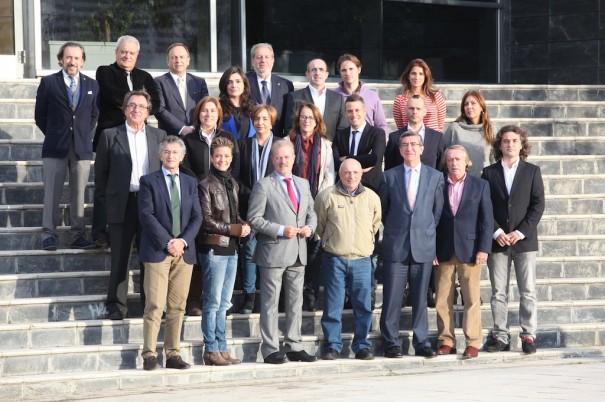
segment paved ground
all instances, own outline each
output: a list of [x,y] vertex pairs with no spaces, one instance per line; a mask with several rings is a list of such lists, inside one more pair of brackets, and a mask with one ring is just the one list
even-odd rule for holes
[[402,372],[378,373],[359,373],[287,380],[283,379],[254,380],[235,383],[211,383],[192,386],[149,391],[144,393],[127,391],[85,399],[81,397],[76,399],[89,402],[144,401],[158,402],[163,401],[218,401],[307,402],[331,401],[336,402],[401,401],[605,401],[605,358],[570,359],[518,362],[471,366],[443,367]]

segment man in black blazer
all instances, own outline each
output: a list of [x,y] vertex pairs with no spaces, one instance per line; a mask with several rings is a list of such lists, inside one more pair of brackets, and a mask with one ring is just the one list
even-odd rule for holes
[[[128,265],[132,242],[136,235],[138,250],[139,246],[141,227],[139,223],[137,202],[141,176],[160,169],[159,152],[159,145],[166,137],[165,131],[145,125],[145,121],[152,107],[150,95],[142,91],[133,91],[124,98],[123,112],[126,117],[126,123],[103,131],[99,140],[95,164],[95,183],[103,202],[107,207],[107,219],[111,241],[111,269],[106,304],[107,318],[114,320],[123,319],[127,312],[128,274]],[[141,275],[144,270],[141,265]]]
[[482,177],[489,182],[492,202],[494,210],[494,227],[492,253],[487,260],[492,288],[491,306],[494,325],[486,348],[488,352],[510,351],[510,341],[508,317],[509,284],[511,263],[514,263],[517,284],[520,296],[519,319],[522,330],[520,334],[523,352],[527,354],[536,353],[536,348],[534,343],[537,327],[536,274],[535,270],[538,247],[537,227],[545,207],[544,188],[540,168],[525,161],[530,149],[527,133],[517,126],[511,125],[500,128],[492,145],[492,152],[497,162],[485,168]]
[[246,73],[250,86],[252,98],[259,104],[267,104],[273,106],[276,110],[277,114],[277,118],[272,130],[273,134],[279,137],[285,137],[283,125],[285,116],[285,111],[284,104],[288,93],[294,91],[294,87],[291,81],[271,73],[274,65],[274,52],[270,43],[259,43],[252,46],[250,53],[252,66],[255,71]]
[[93,155],[92,144],[94,129],[98,116],[98,104],[99,88],[97,82],[80,72],[86,58],[83,45],[73,42],[67,42],[61,46],[57,56],[61,71],[42,78],[36,95],[35,114],[36,125],[45,136],[42,152],[44,188],[44,197],[42,243],[43,250],[52,251],[56,250],[56,228],[58,221],[58,210],[66,174],[69,168],[70,209],[69,207],[72,240],[71,248],[89,249],[97,247],[84,237],[84,195],[89,176],[90,166]]
[[421,161],[423,164],[438,170],[443,170],[442,160],[446,145],[442,133],[425,126],[423,120],[426,113],[426,107],[423,99],[419,95],[414,95],[408,99],[406,110],[408,121],[408,126],[391,133],[390,132],[385,153],[385,170],[388,170],[403,163],[403,159],[399,151],[399,139],[402,134],[407,131],[413,131],[419,133],[424,143],[424,151],[421,156]]
[[[134,90],[142,90],[148,93],[151,98],[152,109],[149,114],[155,114],[160,104],[158,92],[152,76],[147,72],[135,67],[140,49],[140,45],[137,39],[131,36],[122,36],[117,40],[115,54],[115,63],[107,66],[99,66],[96,72],[96,78],[98,82],[100,91],[99,110],[99,118],[92,149],[96,150],[100,135],[104,129],[124,124],[123,100],[127,93]],[[92,228],[92,235],[98,246],[107,248],[106,216],[105,207],[102,203],[98,189],[95,189],[95,193]]]
[[493,211],[490,196],[489,185],[486,181],[466,173],[472,165],[465,147],[458,145],[451,145],[446,151],[444,156],[446,168],[445,184],[443,192],[445,202],[437,229],[437,256],[434,269],[436,288],[436,305],[439,349],[437,355],[456,354],[456,337],[454,331],[454,309],[453,304],[456,273],[459,279],[464,302],[464,315],[462,324],[466,342],[466,348],[463,354],[463,359],[477,358],[482,339],[480,285],[482,267],[491,251],[493,228]]
[[158,121],[158,127],[166,131],[168,135],[173,135],[182,137],[195,131],[194,124],[194,111],[198,102],[209,94],[205,79],[186,73],[190,62],[190,56],[188,48],[183,43],[174,43],[167,48],[167,65],[171,71],[155,79],[160,99],[159,109],[155,116]]
[[162,169],[141,177],[138,209],[142,232],[138,259],[145,265],[146,275],[144,286],[146,297],[145,311],[143,319],[143,335],[144,341],[142,354],[144,370],[153,370],[159,368],[156,348],[164,307],[166,306],[164,337],[165,367],[176,369],[187,369],[191,366],[182,360],[180,353],[180,340],[182,323],[193,264],[196,260],[195,240],[202,221],[202,216],[197,187],[197,180],[187,175],[180,174],[179,165],[185,154],[185,146],[182,140],[174,136],[170,136],[160,144],[159,158],[162,162]]
[[326,127],[326,135],[331,140],[333,139],[337,130],[344,129],[347,125],[344,108],[344,101],[342,96],[334,91],[330,90],[325,87],[325,82],[329,74],[327,69],[327,65],[323,59],[314,59],[309,62],[305,74],[309,81],[309,85],[302,89],[292,92],[287,95],[285,108],[284,133],[287,134],[290,130],[292,126],[292,120],[299,103],[303,101],[315,104],[321,111]]

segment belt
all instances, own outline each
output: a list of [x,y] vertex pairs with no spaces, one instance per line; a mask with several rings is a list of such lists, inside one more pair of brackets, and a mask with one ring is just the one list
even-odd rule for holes
[[129,192],[129,197],[135,198],[139,198],[138,197],[139,192],[137,191],[135,192]]

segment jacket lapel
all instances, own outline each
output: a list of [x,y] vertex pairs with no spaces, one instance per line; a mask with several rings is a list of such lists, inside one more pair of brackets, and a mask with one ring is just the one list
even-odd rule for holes
[[291,211],[295,213],[294,208],[287,193],[281,184],[280,179],[275,172],[271,177],[274,188],[274,191],[278,193],[282,197],[284,201],[288,206],[291,210]]
[[163,77],[165,77],[166,85],[171,94],[175,99],[178,104],[185,110],[185,105],[183,105],[183,102],[181,98],[180,93],[176,84],[170,73],[166,73],[168,74]]
[[127,155],[131,162],[131,166],[132,164],[132,160],[131,153],[129,145],[127,133],[126,129],[125,124],[121,124],[123,125],[118,126],[117,131],[118,129],[118,134],[116,137],[116,141]]
[[518,165],[517,170],[513,179],[513,182],[511,186],[511,190],[509,196],[510,197],[515,195],[518,190],[519,184],[524,173],[526,166],[525,162],[522,160],[520,160]]

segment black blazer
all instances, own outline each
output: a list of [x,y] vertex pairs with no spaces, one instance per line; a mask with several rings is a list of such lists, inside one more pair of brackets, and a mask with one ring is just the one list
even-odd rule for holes
[[99,114],[98,107],[99,86],[96,81],[81,73],[79,74],[80,95],[76,110],[72,112],[62,71],[42,78],[36,95],[35,114],[35,123],[45,136],[42,151],[42,157],[57,158],[63,158],[67,156],[71,142],[73,137],[75,154],[78,160],[91,160],[93,156],[92,142],[94,135],[94,128]]
[[[95,149],[101,132],[106,128],[114,127],[124,123],[125,119],[122,109],[122,105],[126,94],[130,92],[127,81],[127,73],[122,69],[115,62],[106,66],[99,66],[96,72],[96,79],[100,87],[99,116],[98,123],[93,146]],[[156,85],[151,75],[147,72],[135,67],[131,72],[131,79],[134,90],[144,90],[151,96],[152,108],[150,114],[156,114],[160,105],[160,100]]]
[[457,212],[454,217],[449,201],[449,186],[446,173],[444,177],[445,184],[443,188],[444,205],[437,229],[437,257],[440,262],[449,261],[455,253],[458,260],[465,263],[475,263],[477,252],[491,253],[494,220],[489,185],[486,181],[477,177],[467,174],[464,183],[464,187]]
[[[345,114],[344,100],[343,96],[331,90],[326,89],[326,100],[325,109],[323,115],[324,122],[327,130],[325,135],[332,141],[337,130],[346,128],[348,125]],[[306,102],[314,104],[309,87],[304,88],[287,94],[285,109],[286,108],[284,124],[284,133],[288,134],[292,126],[292,119],[294,118],[295,112],[300,102]]]
[[335,172],[338,172],[341,164],[340,157],[345,156],[358,160],[363,168],[373,167],[370,171],[363,173],[361,181],[363,185],[378,193],[380,185],[383,158],[385,150],[385,134],[383,130],[367,123],[360,137],[356,156],[349,156],[350,144],[349,146],[350,131],[350,127],[343,129],[337,131],[332,144]]
[[[250,195],[254,184],[252,180],[252,142],[253,138],[247,138],[239,142],[240,154],[239,152],[240,158],[239,181],[240,186],[239,191],[239,199],[240,213],[242,217],[247,216]],[[269,157],[265,173],[265,177],[269,176],[274,170],[273,163]]]
[[[295,90],[292,81],[271,73],[271,100],[270,105],[276,109],[277,113],[277,119],[272,129],[273,134],[279,137],[284,137],[287,133],[283,132],[283,124],[285,116],[285,110],[284,106],[287,94]],[[256,73],[253,71],[246,74],[250,85],[252,98],[256,101],[257,104],[262,104],[261,88],[259,87]]]
[[[510,197],[507,192],[501,161],[484,168],[482,178],[489,182],[494,214],[494,229],[492,233],[501,228],[507,234],[517,229],[526,237],[512,246],[516,252],[538,251],[538,244],[537,227],[545,208],[545,199],[544,188],[540,168],[530,163],[520,160],[513,182]],[[509,246],[502,247],[494,240],[491,248],[493,252],[504,252]]]
[[168,135],[177,135],[183,126],[194,126],[194,111],[198,102],[204,97],[209,94],[205,79],[186,73],[187,98],[186,105],[183,104],[178,88],[170,73],[167,73],[154,79],[157,87],[160,100],[158,111],[156,115],[158,122],[158,127],[166,131]]
[[[210,148],[207,143],[200,138],[199,127],[194,132],[188,135],[183,138],[186,148],[186,153],[185,157],[181,163],[180,169],[183,173],[201,180],[205,178],[209,172],[211,164],[210,153]],[[239,175],[239,151],[238,142],[233,134],[218,128],[215,137],[224,137],[233,142],[234,146],[233,153],[233,157],[231,165],[231,173],[233,177],[237,179]]]
[[[421,158],[421,163],[443,172],[443,158],[446,147],[445,141],[441,132],[431,129],[425,126],[424,149]],[[388,170],[403,163],[403,159],[400,153],[399,140],[401,134],[408,130],[407,126],[404,128],[396,131],[389,134],[389,138],[385,153],[385,170]]]

